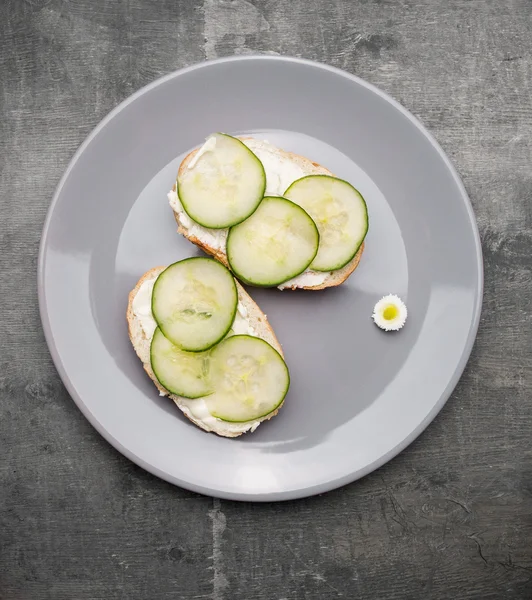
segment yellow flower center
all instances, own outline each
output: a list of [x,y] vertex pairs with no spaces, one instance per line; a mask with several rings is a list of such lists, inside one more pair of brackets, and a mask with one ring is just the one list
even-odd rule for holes
[[398,308],[394,305],[389,305],[384,309],[383,314],[383,318],[388,321],[391,321],[398,317],[399,313]]

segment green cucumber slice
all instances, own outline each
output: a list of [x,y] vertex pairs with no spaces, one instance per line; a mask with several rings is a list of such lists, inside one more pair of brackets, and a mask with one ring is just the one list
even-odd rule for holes
[[163,334],[159,328],[157,328],[152,339],[150,350],[150,358],[153,371],[157,379],[165,389],[176,395],[193,399],[209,395],[213,391],[208,381],[209,359],[210,352],[189,352],[182,350],[170,342]]
[[261,162],[249,148],[239,140],[226,134],[216,133],[208,138],[206,143],[178,177],[178,195],[185,211],[193,220],[205,227],[217,229],[229,227],[243,221],[254,212],[262,200],[266,186],[266,177],[264,168]]
[[195,352],[206,350],[224,338],[229,331],[236,315],[238,296],[235,281],[228,269],[213,259],[200,257],[194,257],[177,262],[169,266],[160,274],[155,283],[152,296],[152,311],[154,318],[165,337],[180,349]]
[[300,274],[310,265],[318,250],[319,234],[316,225],[305,211],[296,204],[282,197],[265,197],[256,212],[244,222],[231,228],[227,237],[226,250],[228,261],[233,272],[243,281],[251,285],[268,287],[278,285]]
[[318,271],[330,271],[342,268],[353,258],[359,249],[368,231],[368,216],[366,203],[361,194],[350,184],[346,181],[325,175],[309,175],[293,182],[286,191],[285,196],[303,208],[312,218],[316,224],[320,235],[320,241],[318,253],[310,265],[311,269]]
[[287,366],[280,354],[265,341],[259,338],[245,335],[235,335],[223,341],[211,352],[210,377],[215,392],[205,399],[209,412],[214,416],[222,420],[232,422],[247,422],[266,416],[280,406],[288,390],[290,379]]

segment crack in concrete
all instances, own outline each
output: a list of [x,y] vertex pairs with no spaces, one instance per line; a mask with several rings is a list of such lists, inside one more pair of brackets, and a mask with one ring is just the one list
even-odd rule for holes
[[212,558],[212,564],[213,576],[212,581],[213,587],[212,596],[212,600],[224,600],[224,592],[228,585],[228,581],[224,573],[223,548],[223,534],[226,528],[226,517],[221,508],[221,500],[213,498],[213,508],[208,511],[208,515],[212,522],[212,545],[213,549]]

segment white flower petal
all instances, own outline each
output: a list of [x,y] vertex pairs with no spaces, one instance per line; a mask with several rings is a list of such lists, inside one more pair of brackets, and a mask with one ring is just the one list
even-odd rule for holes
[[[386,331],[396,331],[400,329],[404,326],[407,316],[407,308],[403,301],[396,295],[391,294],[385,296],[380,300],[375,305],[372,317],[377,326]],[[384,316],[385,310],[392,307],[395,309],[396,314],[391,318]]]

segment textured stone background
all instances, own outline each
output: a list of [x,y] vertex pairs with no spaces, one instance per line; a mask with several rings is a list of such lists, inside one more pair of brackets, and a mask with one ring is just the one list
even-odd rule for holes
[[[145,0],[0,0],[0,345],[0,597],[4,600],[134,600],[191,599],[233,600],[410,599],[495,600],[532,598],[532,305],[532,3],[528,0]],[[361,76],[394,96],[430,128],[462,174],[476,211],[485,253],[486,285],[484,311],[477,343],[465,375],[441,415],[409,449],[376,473],[355,484],[320,497],[278,505],[251,505],[217,501],[180,490],[152,477],[123,458],[91,428],[65,392],[50,360],[39,322],[36,294],[36,260],[41,229],[55,186],[77,146],[107,112],[136,89],[165,73],[207,58],[253,52],[295,55],[326,62]]]

